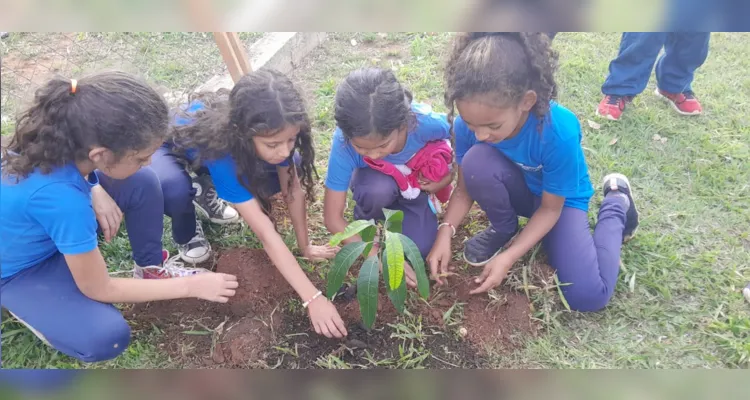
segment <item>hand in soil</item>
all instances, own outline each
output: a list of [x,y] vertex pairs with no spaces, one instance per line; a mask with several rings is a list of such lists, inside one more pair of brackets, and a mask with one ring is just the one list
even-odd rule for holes
[[345,325],[336,308],[327,298],[321,296],[308,305],[308,311],[311,322],[317,334],[323,335],[329,338],[343,338],[347,336]]
[[189,281],[189,289],[190,297],[199,298],[205,300],[222,303],[227,303],[230,297],[235,296],[235,290],[238,286],[237,276],[222,273],[204,272],[188,277]]
[[485,266],[481,274],[475,279],[475,283],[481,286],[469,292],[473,295],[486,292],[498,286],[505,278],[509,270],[513,263],[513,261],[506,257],[505,258],[502,253],[485,265]]
[[303,253],[303,257],[312,261],[321,261],[333,258],[337,254],[340,249],[339,247],[333,247],[328,245],[320,246],[313,245],[311,244],[306,247]]
[[449,275],[449,264],[452,258],[451,249],[451,241],[449,236],[447,237],[440,235],[439,234],[426,260],[429,266],[431,278],[436,281],[437,285],[442,285],[446,282],[442,278]]

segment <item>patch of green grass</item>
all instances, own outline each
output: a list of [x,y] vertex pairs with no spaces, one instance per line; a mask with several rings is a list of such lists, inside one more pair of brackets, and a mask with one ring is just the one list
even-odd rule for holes
[[[540,247],[525,257],[512,269],[505,284],[529,296],[533,305],[533,315],[542,325],[543,331],[514,353],[492,353],[488,357],[493,367],[598,368],[659,368],[750,367],[749,309],[740,292],[750,279],[750,127],[745,105],[750,98],[749,66],[750,38],[749,34],[713,33],[708,61],[697,72],[693,87],[704,106],[705,115],[693,118],[680,116],[654,95],[654,78],[619,122],[600,121],[594,115],[610,60],[616,55],[620,33],[561,33],[553,42],[561,57],[558,75],[560,102],[578,115],[584,131],[583,142],[592,180],[597,187],[604,174],[615,171],[627,174],[633,184],[642,218],[638,236],[622,248],[622,269],[611,304],[600,313],[567,312],[561,301],[554,281],[538,273],[534,265],[544,259]],[[385,66],[394,69],[400,80],[413,91],[416,100],[429,103],[442,112],[442,70],[451,35],[447,34],[401,33],[384,35],[335,33],[311,56],[316,62],[293,73],[309,97],[317,154],[316,166],[324,180],[333,126],[333,100],[336,86],[351,70],[364,66]],[[79,365],[47,349],[17,323],[3,321],[3,365],[68,367]],[[159,69],[151,75],[178,80],[183,74],[170,74],[170,61],[191,69],[189,57],[184,57],[185,42],[205,43],[193,36],[145,34],[135,39],[149,50],[145,67]],[[419,367],[431,356],[417,337],[435,334],[403,316],[398,331],[401,354],[393,359],[372,354],[364,367]],[[151,332],[135,332],[132,350],[116,361],[96,367],[165,365],[170,363],[149,345]],[[204,225],[214,248],[241,246],[260,248],[260,243],[245,226],[219,227]],[[122,234],[112,243],[102,247],[112,269],[128,269],[132,263],[127,242]],[[321,219],[321,203],[309,204],[311,237],[319,242],[328,237]],[[362,367],[347,364],[334,354],[317,361],[322,368]],[[466,220],[471,233],[485,228],[485,222],[475,213]],[[447,318],[451,331],[461,318],[459,304]],[[602,197],[598,193],[591,202],[590,220],[594,221]],[[328,267],[303,263],[306,269],[322,276]],[[284,234],[286,243],[295,243],[290,231]],[[599,129],[592,128],[587,120],[598,122]],[[165,246],[172,246],[167,228]],[[654,141],[655,133],[667,141]],[[352,47],[351,38],[361,44]]]

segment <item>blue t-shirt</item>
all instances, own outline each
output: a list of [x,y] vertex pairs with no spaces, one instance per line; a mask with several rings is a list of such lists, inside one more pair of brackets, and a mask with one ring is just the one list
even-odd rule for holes
[[99,182],[93,172],[88,181],[82,176],[74,164],[54,169],[50,174],[43,174],[37,170],[33,172],[26,178],[18,181],[12,176],[2,176],[0,187],[0,242],[1,277],[7,278],[23,270],[34,266],[58,253],[69,255],[82,254],[93,250],[98,247],[96,218],[91,202],[91,187]]
[[[548,122],[540,133],[538,129],[539,120],[531,114],[519,133],[514,137],[492,145],[519,166],[523,172],[526,183],[534,195],[541,196],[543,191],[566,198],[565,206],[588,211],[588,204],[594,192],[581,144],[582,132],[578,119],[571,111],[552,101]],[[454,130],[456,137],[456,157],[459,165],[468,150],[475,144],[479,142],[474,133],[461,118],[457,117],[454,122]]]
[[[404,164],[429,142],[437,140],[450,138],[450,128],[445,114],[433,112],[428,104],[412,103],[412,110],[416,116],[417,122],[415,130],[408,133],[405,146],[401,152],[387,156],[382,160],[395,164]],[[330,189],[339,192],[348,190],[351,178],[355,169],[368,167],[363,158],[345,138],[341,130],[337,127],[333,136],[325,186]]]
[[[238,178],[237,167],[235,161],[230,154],[214,160],[202,160],[201,164],[208,169],[215,187],[218,197],[231,203],[242,203],[250,200],[254,197],[242,184]],[[204,104],[199,101],[194,101],[183,108],[187,113],[192,114],[205,108]],[[192,120],[176,114],[174,121],[175,126],[190,124]],[[199,154],[199,149],[190,149],[187,153],[188,159],[192,162]],[[288,160],[277,165],[280,166],[289,166]],[[263,162],[265,166],[272,167],[270,163]]]

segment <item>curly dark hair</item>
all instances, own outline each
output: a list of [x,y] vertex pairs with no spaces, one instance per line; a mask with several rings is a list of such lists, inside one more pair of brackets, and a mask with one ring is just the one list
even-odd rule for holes
[[335,119],[346,140],[350,140],[355,137],[363,137],[373,133],[386,137],[396,130],[406,125],[408,131],[412,130],[416,123],[416,117],[411,109],[412,95],[410,91],[403,87],[391,70],[376,68],[361,68],[351,72],[337,88],[335,98]]
[[265,213],[270,216],[272,207],[267,183],[270,178],[263,167],[262,160],[257,156],[252,136],[272,136],[289,125],[298,125],[300,129],[293,148],[287,159],[291,166],[295,166],[293,158],[296,150],[299,154],[301,161],[298,168],[291,168],[293,178],[297,174],[310,202],[315,199],[314,184],[318,176],[314,164],[315,156],[310,123],[303,98],[290,79],[280,72],[270,69],[261,69],[243,76],[235,85],[231,91],[221,90],[214,93],[200,93],[192,96],[191,101],[200,101],[206,107],[192,115],[183,114],[191,123],[174,127],[172,132],[177,152],[184,154],[191,149],[198,149],[198,158],[193,162],[197,167],[202,161],[219,159],[229,154],[237,165],[238,181],[258,199]]
[[113,152],[116,162],[128,152],[136,152],[147,148],[166,136],[168,130],[169,110],[162,97],[143,80],[123,72],[116,71],[97,73],[77,80],[75,94],[72,90],[72,80],[56,76],[36,91],[32,104],[18,116],[14,135],[7,147],[2,150],[3,173],[22,179],[37,169],[46,174],[57,168],[73,162],[87,160],[89,151],[94,147],[102,146]]
[[542,122],[539,126],[540,131],[549,111],[550,101],[557,97],[557,87],[554,77],[558,64],[558,53],[552,49],[548,35],[544,33],[465,32],[457,35],[445,69],[445,103],[449,110],[448,117],[452,128],[455,101],[475,95],[492,94],[498,102],[504,105],[517,105],[528,90],[533,90],[537,95],[537,102],[530,111]]

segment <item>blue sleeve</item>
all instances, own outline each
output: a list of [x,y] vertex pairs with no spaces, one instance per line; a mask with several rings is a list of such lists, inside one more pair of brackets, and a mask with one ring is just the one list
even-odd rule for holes
[[219,159],[205,162],[205,166],[208,168],[218,196],[224,200],[236,204],[245,202],[250,200],[254,197],[241,183],[237,177],[237,170],[236,165],[230,155]]
[[86,253],[98,248],[97,229],[98,225],[91,201],[90,193],[86,193],[79,188],[67,183],[54,183],[43,187],[34,193],[30,198],[27,207],[28,213],[36,222],[40,224],[62,254],[73,255]]
[[336,128],[333,136],[325,184],[326,187],[334,191],[343,192],[347,191],[354,171],[358,166],[355,153],[348,143],[347,144],[340,129]]
[[450,138],[450,126],[447,120],[446,114],[433,112],[429,106],[425,104],[413,104],[412,108],[417,116],[418,130],[421,140],[426,143],[432,141]]
[[466,123],[459,116],[454,119],[453,127],[455,138],[455,147],[456,160],[459,165],[461,164],[464,156],[469,149],[477,142],[475,134],[471,131]]
[[583,150],[580,143],[581,126],[576,117],[557,124],[555,128],[558,132],[548,129],[542,134],[546,136],[542,156],[542,190],[549,193],[566,198],[578,196],[578,186],[581,168],[586,167],[581,164]]

